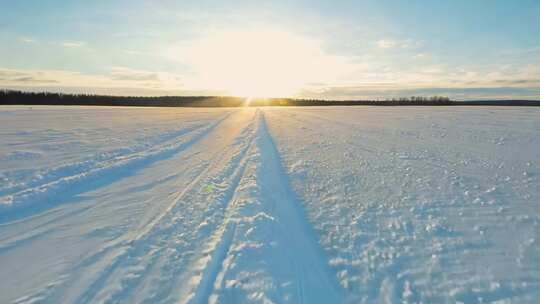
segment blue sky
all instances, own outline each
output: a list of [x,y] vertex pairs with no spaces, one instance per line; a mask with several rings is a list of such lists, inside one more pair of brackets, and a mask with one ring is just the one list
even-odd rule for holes
[[440,94],[459,99],[498,98],[540,98],[540,0],[504,1],[500,0],[408,1],[216,1],[70,0],[0,1],[0,87],[21,89],[110,94],[151,95],[234,94],[348,99]]

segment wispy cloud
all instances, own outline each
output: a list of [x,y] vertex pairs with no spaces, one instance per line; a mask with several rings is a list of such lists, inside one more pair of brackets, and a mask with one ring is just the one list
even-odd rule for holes
[[519,49],[507,50],[500,52],[501,55],[506,56],[518,56],[535,55],[540,52],[540,45],[539,45],[531,47]]
[[111,88],[139,88],[169,90],[176,90],[183,87],[179,75],[156,71],[137,70],[120,67],[113,67],[108,73],[100,74],[86,74],[77,72],[62,70],[30,70],[0,69],[0,86],[5,87],[22,86],[40,86],[44,84],[65,87],[79,87],[83,85],[92,87]]
[[383,66],[373,67],[366,67],[348,81],[339,81],[332,83],[312,84],[304,89],[298,96],[308,98],[339,99],[350,99],[399,97],[417,95],[442,95],[457,99],[508,98],[540,99],[540,65],[530,65],[526,67],[510,69],[496,65],[482,66],[456,66],[439,64],[423,65],[418,65],[408,68],[397,67],[383,68]]
[[115,67],[110,74],[111,78],[116,80],[139,81],[160,81],[160,74],[156,72],[132,69],[123,67]]
[[431,96],[435,95],[446,96],[456,100],[493,99],[534,99],[538,100],[540,95],[540,87],[494,87],[494,88],[478,86],[464,87],[431,87],[427,88],[423,87],[398,87],[389,85],[373,86],[359,85],[357,86],[338,86],[328,87],[324,90],[315,91],[311,90],[304,91],[303,95],[309,98],[336,99],[343,99],[347,100],[356,99],[369,99],[394,98],[416,96]]
[[[373,75],[367,75],[365,81],[352,81],[348,83],[316,82],[309,82],[297,96],[307,98],[347,99],[356,98],[380,98],[398,96],[441,94],[463,99],[485,96],[493,96],[504,93],[514,98],[539,98],[532,96],[540,91],[540,67],[510,73],[505,71],[486,73],[480,71],[434,65],[407,72],[399,72],[389,69],[379,71],[378,78]],[[114,67],[102,74],[90,74],[61,70],[28,70],[0,69],[0,87],[8,88],[21,87],[29,88],[34,87],[63,88],[67,91],[84,86],[89,87],[114,90],[122,89],[122,92],[140,92],[160,94],[171,93],[181,94],[189,90],[204,95],[216,94],[218,92],[208,90],[204,91],[196,88],[184,86],[180,75],[157,71],[140,70],[123,67]]]
[[426,53],[420,53],[416,54],[412,57],[415,59],[425,59],[430,57],[430,55]]
[[130,50],[125,50],[124,53],[125,53],[132,56],[141,56],[150,55],[149,53],[136,50],[134,50],[128,49]]
[[46,77],[42,72],[36,71],[30,72],[18,70],[0,69],[0,84],[31,84],[29,85],[36,84],[47,84],[58,83],[58,81],[54,79]]
[[61,42],[60,45],[66,48],[78,48],[83,47],[87,44],[85,42],[79,41],[63,41],[65,42]]
[[386,39],[382,39],[375,42],[376,46],[380,49],[392,49],[396,48],[407,49],[417,48],[422,46],[422,42],[418,41],[415,41],[411,39],[400,40]]
[[378,40],[376,43],[377,47],[383,49],[388,49],[393,48],[396,46],[396,42],[391,40],[386,40],[382,39],[384,40]]
[[[53,45],[60,46],[66,48],[79,48],[83,47],[87,45],[87,43],[83,41],[59,41],[61,42],[55,41],[49,41],[48,43],[49,45]],[[18,41],[24,44],[38,44],[41,42],[31,37],[20,37],[19,36]]]
[[28,37],[21,37],[20,36],[19,41],[26,44],[36,44],[38,41],[32,38]]

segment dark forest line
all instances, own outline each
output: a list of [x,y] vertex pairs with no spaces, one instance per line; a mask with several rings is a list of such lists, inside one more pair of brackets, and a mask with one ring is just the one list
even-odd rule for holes
[[[8,90],[0,90],[0,105],[68,105],[91,106],[128,106],[151,107],[238,107],[247,105],[246,98],[241,97],[197,96],[165,96],[153,97],[119,96],[50,93],[44,92],[39,93]],[[461,106],[465,105],[470,106],[486,105],[497,106],[540,106],[540,101],[524,100],[486,100],[464,101],[453,101],[447,97],[437,96],[430,97],[416,97],[375,100],[331,100],[309,99],[279,98],[257,98],[250,100],[249,106],[353,106],[358,105],[381,106]]]

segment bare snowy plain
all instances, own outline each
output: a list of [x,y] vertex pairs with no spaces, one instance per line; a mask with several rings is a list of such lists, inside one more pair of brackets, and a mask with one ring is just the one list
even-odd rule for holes
[[47,107],[0,107],[0,303],[421,303],[537,303],[540,297],[540,108],[458,107],[363,107],[203,109],[163,108]]

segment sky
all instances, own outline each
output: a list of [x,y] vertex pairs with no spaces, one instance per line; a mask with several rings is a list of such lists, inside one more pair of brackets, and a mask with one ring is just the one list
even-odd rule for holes
[[207,0],[193,1],[165,0],[32,0],[16,1],[0,0],[0,88],[43,91],[121,95],[230,95],[260,97],[290,97],[336,99],[365,99],[441,95],[460,100],[471,99],[540,99],[540,0],[432,0],[280,1]]

